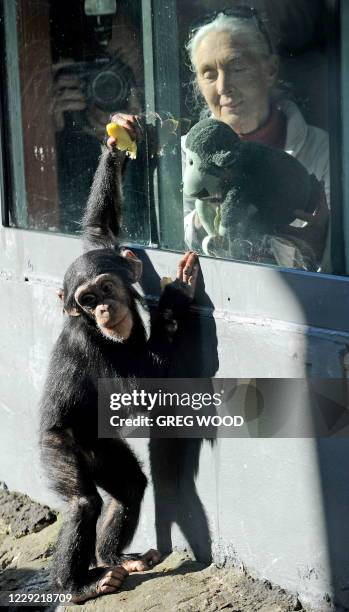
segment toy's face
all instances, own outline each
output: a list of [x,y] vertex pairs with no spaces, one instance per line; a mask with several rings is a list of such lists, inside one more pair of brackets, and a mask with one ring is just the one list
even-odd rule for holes
[[205,200],[218,201],[222,199],[222,182],[219,176],[219,169],[212,166],[211,171],[210,168],[204,167],[198,154],[187,149],[186,163],[183,180],[184,192],[184,196]]

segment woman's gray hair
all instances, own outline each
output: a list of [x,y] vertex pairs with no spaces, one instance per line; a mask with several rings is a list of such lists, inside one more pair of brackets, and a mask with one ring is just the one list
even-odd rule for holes
[[270,56],[270,50],[268,42],[263,33],[257,28],[253,19],[244,18],[238,17],[228,16],[223,13],[219,13],[213,21],[198,28],[194,33],[187,44],[186,47],[191,63],[192,68],[195,72],[195,56],[198,45],[205,36],[212,32],[223,31],[227,31],[234,35],[242,35],[246,38],[249,48],[259,56],[264,59]]

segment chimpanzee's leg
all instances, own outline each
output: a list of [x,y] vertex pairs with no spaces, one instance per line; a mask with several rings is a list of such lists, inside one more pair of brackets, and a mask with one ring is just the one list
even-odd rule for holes
[[97,541],[97,554],[100,561],[107,564],[117,564],[121,562],[128,571],[135,571],[148,568],[160,559],[160,554],[153,550],[141,557],[138,564],[128,564],[127,555],[122,557],[122,551],[132,540],[138,523],[141,504],[146,486],[147,480],[141,469],[139,462],[127,444],[121,440],[104,440],[102,461],[98,463],[98,471],[95,476],[97,485],[104,489],[112,498],[105,512]]
[[[44,462],[54,489],[68,501],[67,513],[57,541],[52,572],[54,581],[56,586],[78,596],[76,600],[81,601],[118,588],[126,573],[121,575],[123,571],[120,567],[114,576],[112,567],[89,571],[90,563],[95,554],[96,524],[102,506],[102,502],[92,478],[92,472],[89,457],[80,448],[69,431],[58,433],[49,433],[44,435],[42,441],[42,452]],[[101,577],[109,570],[111,575],[101,584]],[[120,581],[117,580],[120,572]]]
[[121,440],[104,440],[103,454],[98,453],[97,469],[95,475],[96,484],[106,491],[112,498],[104,515],[97,542],[97,551],[100,558],[107,563],[116,563],[123,549],[131,542],[138,523],[140,508],[146,486],[147,480],[140,467],[138,460],[125,442]]

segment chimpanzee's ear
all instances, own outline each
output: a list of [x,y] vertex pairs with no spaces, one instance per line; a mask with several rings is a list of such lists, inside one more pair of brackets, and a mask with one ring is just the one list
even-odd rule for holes
[[142,275],[142,271],[143,267],[142,261],[129,249],[124,248],[121,252],[121,256],[125,257],[130,265],[129,266],[132,278],[132,283],[135,283],[139,281]]
[[[73,316],[80,316],[80,312],[75,306],[69,309],[69,310],[65,308],[63,309],[68,315]],[[56,291],[57,295],[64,306],[64,292],[63,288],[61,288]]]
[[81,312],[74,306],[69,309],[65,308],[64,307],[64,311],[70,316],[76,317],[81,315]]

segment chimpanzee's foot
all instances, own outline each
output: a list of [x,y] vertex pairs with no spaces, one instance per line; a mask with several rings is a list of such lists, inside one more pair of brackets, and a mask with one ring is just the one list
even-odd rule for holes
[[161,558],[161,554],[155,549],[151,549],[144,554],[138,556],[133,559],[131,554],[129,558],[122,561],[121,560],[121,564],[129,573],[145,571],[151,568],[159,562]]
[[128,574],[127,569],[121,565],[108,567],[100,567],[89,571],[89,577],[90,581],[79,592],[73,593],[71,601],[74,603],[82,603],[87,600],[92,599],[107,594],[116,592],[119,588]]

